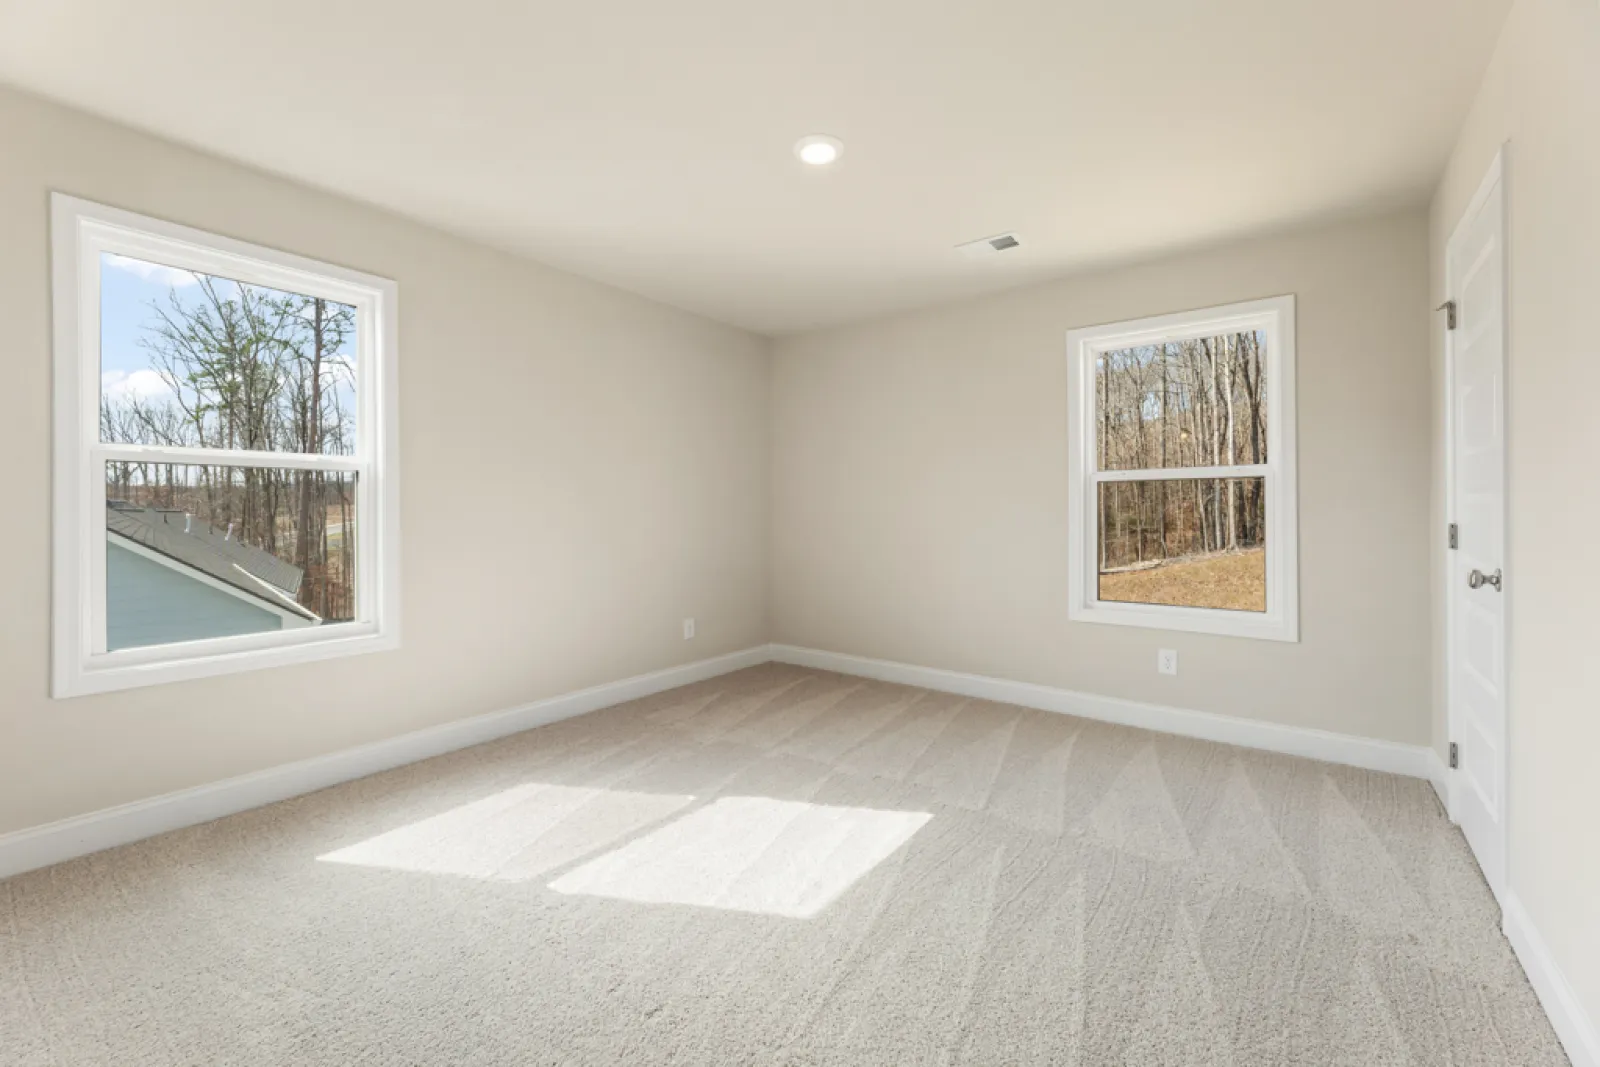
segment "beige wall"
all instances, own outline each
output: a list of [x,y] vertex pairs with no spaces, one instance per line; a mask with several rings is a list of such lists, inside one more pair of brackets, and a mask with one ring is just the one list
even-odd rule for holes
[[[772,632],[776,641],[1400,742],[1426,743],[1429,737],[1427,222],[1418,210],[1289,234],[1053,283],[883,321],[777,342],[773,370]],[[1292,644],[1067,622],[1066,330],[1074,327],[1285,293],[1297,294],[1302,641]],[[1180,650],[1180,676],[1158,676],[1154,661],[1161,646]]]
[[[0,452],[6,455],[0,545],[6,604],[0,615],[0,832],[26,827],[765,642],[768,357],[764,340],[582,280],[470,245],[391,216],[0,89],[0,308],[3,312]],[[59,190],[394,278],[400,283],[405,646],[401,651],[59,702],[48,698],[51,370],[47,212],[49,190]],[[697,616],[700,636],[683,642],[679,619]]]
[[[1509,886],[1531,917],[1592,1023],[1600,1023],[1600,782],[1594,764],[1600,744],[1600,579],[1587,547],[1600,526],[1595,460],[1600,454],[1600,421],[1593,404],[1600,391],[1600,203],[1600,5],[1591,0],[1518,0],[1433,203],[1431,245],[1435,303],[1443,299],[1443,247],[1500,144],[1509,142],[1505,155],[1508,274],[1508,441],[1510,513],[1506,587],[1509,614]],[[1442,337],[1436,329],[1433,348],[1437,396],[1442,396]],[[1435,742],[1446,741],[1442,702],[1435,712]],[[1435,553],[1435,582],[1442,580],[1442,553]]]

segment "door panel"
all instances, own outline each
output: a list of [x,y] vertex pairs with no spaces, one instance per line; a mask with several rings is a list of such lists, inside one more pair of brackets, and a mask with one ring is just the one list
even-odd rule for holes
[[[1459,767],[1451,774],[1451,808],[1497,897],[1504,883],[1504,848],[1506,737],[1506,633],[1505,558],[1504,307],[1503,202],[1498,163],[1452,238],[1447,253],[1447,276],[1457,307],[1457,329],[1450,333],[1450,494],[1452,519],[1458,526],[1458,550],[1450,552],[1447,593],[1448,641],[1448,694],[1451,740],[1458,745]],[[1469,583],[1474,570],[1488,576],[1501,573],[1501,586],[1486,582],[1473,589]]]

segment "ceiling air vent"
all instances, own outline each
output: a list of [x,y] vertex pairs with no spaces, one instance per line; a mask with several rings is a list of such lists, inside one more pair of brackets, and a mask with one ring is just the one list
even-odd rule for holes
[[987,258],[1020,247],[1021,243],[1017,234],[1008,232],[955,246],[956,250],[967,258],[978,259]]

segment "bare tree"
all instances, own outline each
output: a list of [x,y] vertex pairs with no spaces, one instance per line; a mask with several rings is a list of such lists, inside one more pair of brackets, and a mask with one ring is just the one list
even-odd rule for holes
[[[107,441],[256,451],[349,454],[353,443],[353,419],[340,401],[338,384],[353,382],[354,366],[346,353],[356,331],[355,309],[335,302],[200,275],[190,300],[171,290],[165,303],[152,303],[153,317],[138,340],[168,392],[160,401],[108,394],[102,398],[101,431]],[[147,506],[181,509],[229,536],[292,560],[304,573],[299,601],[327,619],[353,618],[352,479],[281,467],[116,463],[107,470],[107,495]],[[335,510],[341,517],[341,552],[329,559],[328,515]]]
[[[1261,334],[1247,332],[1103,352],[1097,365],[1096,422],[1099,464],[1105,470],[1171,469],[1264,462],[1266,417]],[[1235,552],[1260,548],[1264,538],[1262,486],[1259,479],[1179,479],[1104,483],[1099,519],[1101,570],[1215,552]]]

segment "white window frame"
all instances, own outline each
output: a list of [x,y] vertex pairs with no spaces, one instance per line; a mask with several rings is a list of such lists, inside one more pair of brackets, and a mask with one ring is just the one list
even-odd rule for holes
[[[62,698],[393,649],[400,644],[399,483],[397,361],[397,286],[393,281],[56,193],[52,195],[54,362],[53,696]],[[199,448],[104,444],[99,440],[101,253],[111,253],[351,305],[356,309],[356,447],[349,456]],[[106,573],[105,463],[117,460],[183,464],[220,464],[356,473],[356,619],[347,622],[106,652],[105,591]]]
[[[1285,296],[1073,330],[1067,333],[1069,385],[1069,619],[1075,621],[1298,642],[1298,549],[1295,405],[1295,297]],[[1102,472],[1097,470],[1096,365],[1100,353],[1141,345],[1151,345],[1260,329],[1266,334],[1267,444],[1268,463]],[[1231,610],[1101,601],[1098,597],[1098,487],[1102,482],[1255,477],[1264,478],[1267,536],[1265,554],[1267,609],[1264,613]]]

